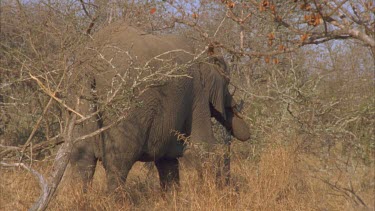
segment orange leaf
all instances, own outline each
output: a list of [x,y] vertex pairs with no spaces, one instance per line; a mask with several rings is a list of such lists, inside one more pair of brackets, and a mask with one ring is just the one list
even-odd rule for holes
[[268,34],[268,39],[271,40],[275,39],[275,36],[273,32],[272,32]]
[[259,8],[259,9],[262,13],[262,11],[266,11],[267,7],[271,6],[270,5],[270,2],[268,0],[264,0],[260,3]]
[[311,5],[308,3],[303,3],[300,7],[301,10],[310,11],[311,9]]
[[192,16],[192,18],[197,19],[198,18],[198,14],[197,13],[193,13]]
[[306,33],[302,35],[300,39],[301,42],[303,42],[307,39],[309,35]]
[[279,63],[279,59],[277,58],[273,58],[273,62],[274,64],[278,64]]
[[274,14],[276,13],[276,8],[274,4],[272,4],[270,5],[270,9],[273,15]]
[[150,10],[150,14],[154,14],[156,12],[156,8],[151,8]]
[[261,3],[259,6],[259,11],[262,12],[266,10],[266,9]]
[[315,20],[313,24],[313,26],[317,26],[318,25],[322,22],[322,18],[320,14],[316,14],[315,16]]
[[270,6],[270,2],[267,0],[263,0],[262,4],[265,8],[266,7]]
[[227,7],[232,9],[233,7],[234,9],[235,3],[232,1],[228,1],[227,3]]
[[312,13],[311,15],[304,15],[304,20],[308,23],[306,24],[316,26],[318,25],[322,22],[322,18],[320,14],[316,13]]
[[307,21],[307,24],[310,25],[314,25],[316,19],[315,18],[315,14],[313,13],[310,15],[305,15],[305,21]]
[[265,63],[269,63],[270,62],[270,58],[271,57],[268,56],[264,57],[265,61]]
[[278,50],[280,51],[284,51],[286,49],[284,45],[280,44],[282,45],[279,45]]
[[310,16],[305,14],[304,16],[304,20],[307,22],[310,20]]

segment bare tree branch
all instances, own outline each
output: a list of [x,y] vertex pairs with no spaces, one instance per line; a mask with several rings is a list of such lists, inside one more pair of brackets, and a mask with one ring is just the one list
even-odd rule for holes
[[[72,113],[71,117],[67,119],[67,126],[64,131],[64,133],[62,137],[65,141],[58,151],[53,166],[52,171],[48,179],[48,188],[43,189],[43,194],[39,197],[38,201],[33,204],[31,210],[46,210],[48,205],[54,194],[61,180],[69,161],[72,150],[74,145],[73,140],[73,132],[75,125],[77,115],[74,113]],[[78,108],[80,101],[78,97],[77,99],[76,108]]]
[[[1,165],[7,167],[21,167],[32,173],[38,180],[40,189],[41,189],[41,193],[40,198],[44,198],[48,192],[49,190],[48,183],[42,175],[34,169],[30,167],[29,167],[23,163],[15,163],[9,164],[4,162],[0,162]],[[31,210],[41,210],[34,206],[29,209]]]
[[53,92],[43,85],[43,84],[38,78],[34,76],[29,72],[30,77],[35,80],[45,93],[55,100],[64,107],[68,110],[74,113],[80,117],[83,118],[84,116],[73,109],[71,108],[67,105],[60,99],[56,97],[54,92]]

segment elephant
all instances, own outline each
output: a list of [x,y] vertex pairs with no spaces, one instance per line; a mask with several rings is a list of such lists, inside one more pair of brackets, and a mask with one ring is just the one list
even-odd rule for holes
[[[211,122],[212,116],[239,140],[244,141],[250,139],[249,125],[237,114],[235,101],[228,91],[229,77],[229,69],[223,57],[217,56],[209,56],[209,57],[187,65],[183,76],[175,77],[160,84],[150,86],[138,96],[132,100],[134,101],[125,118],[98,136],[76,143],[71,155],[70,162],[74,172],[83,180],[85,188],[92,180],[96,165],[98,160],[102,160],[106,173],[108,191],[113,191],[124,184],[128,174],[135,162],[154,162],[157,168],[161,187],[166,190],[175,185],[179,185],[179,163],[178,158],[183,156],[187,141],[186,137],[193,142],[197,141],[206,143],[208,147],[216,141],[213,134]],[[138,29],[123,23],[113,24],[102,30],[94,38],[94,46],[108,45],[109,42],[121,49],[132,49],[134,61],[129,62],[129,57],[118,57],[108,52],[100,54],[111,58],[112,65],[118,67],[128,67],[134,63],[141,65],[148,63],[154,73],[168,60],[175,64],[185,64],[192,60],[194,53],[182,53],[175,49],[181,49],[185,52],[193,52],[188,41],[178,36],[170,35],[148,35]],[[94,101],[96,110],[100,110],[95,120],[76,126],[75,130],[76,136],[87,133],[111,124],[120,115],[121,109],[115,112],[100,108],[104,98],[113,84],[114,79],[121,70],[114,71],[110,68],[104,68],[94,74],[85,74],[90,79],[88,92],[95,93],[94,100],[86,100],[82,98],[82,104],[79,111],[83,113],[92,111]],[[157,55],[163,55],[163,59],[149,62]],[[165,56],[163,52],[174,52],[173,56],[169,55]],[[89,67],[96,66],[91,63]]]

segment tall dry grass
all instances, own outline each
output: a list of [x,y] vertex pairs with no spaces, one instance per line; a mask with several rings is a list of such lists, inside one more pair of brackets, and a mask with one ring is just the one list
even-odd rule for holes
[[[298,137],[293,144],[285,145],[282,136],[274,135],[269,137],[273,144],[265,147],[257,160],[240,152],[249,144],[235,142],[233,147],[232,160],[232,181],[230,187],[218,188],[215,184],[215,171],[208,170],[203,175],[203,179],[199,177],[197,171],[190,165],[192,161],[187,158],[181,158],[181,187],[179,191],[173,191],[166,193],[161,193],[156,170],[145,167],[141,162],[136,164],[129,175],[125,189],[116,195],[110,195],[106,194],[105,175],[103,167],[98,167],[91,190],[87,194],[82,193],[80,185],[77,181],[69,181],[67,174],[59,188],[57,195],[49,206],[49,210],[191,210],[373,210],[375,197],[374,190],[374,169],[359,162],[354,164],[348,163],[340,165],[335,156],[327,157],[324,162],[318,157],[298,151]],[[0,191],[0,210],[25,210],[31,206],[40,192],[38,184],[31,174],[21,169],[3,169],[1,170]],[[45,174],[50,170],[50,163],[46,162],[33,163],[36,169]],[[367,205],[367,209],[360,201]]]

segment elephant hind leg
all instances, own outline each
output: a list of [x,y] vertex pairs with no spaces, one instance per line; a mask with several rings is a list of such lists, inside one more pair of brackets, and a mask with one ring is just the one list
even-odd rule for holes
[[177,158],[163,158],[156,161],[155,160],[155,164],[157,168],[159,174],[160,184],[163,190],[168,190],[174,186],[179,186],[179,162]]

